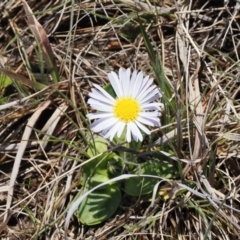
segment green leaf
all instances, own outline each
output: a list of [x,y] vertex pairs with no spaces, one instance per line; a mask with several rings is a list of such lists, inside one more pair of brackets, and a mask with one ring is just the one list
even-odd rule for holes
[[111,217],[117,209],[120,204],[121,200],[121,193],[117,185],[113,184],[115,185],[109,185],[103,188],[97,190],[90,194],[80,205],[78,209],[75,213],[75,214],[83,224],[91,226],[94,225],[99,224]]
[[89,147],[87,153],[89,156],[91,158],[101,153],[103,153],[107,151],[108,150],[106,141],[101,137],[96,137],[89,143]]
[[3,89],[7,87],[13,83],[11,79],[11,78],[6,75],[0,74],[0,89]]
[[109,180],[108,172],[107,167],[108,161],[112,156],[112,154],[103,154],[103,155],[97,158],[92,160],[83,166],[83,172],[82,185],[88,184],[89,186],[93,187],[99,184],[108,180]]
[[[92,189],[98,185],[107,181],[113,176],[119,175],[121,173],[120,169],[122,169],[123,163],[122,159],[115,153],[111,153],[107,152],[107,145],[105,140],[100,137],[96,137],[89,145],[88,153],[89,157],[93,157],[101,153],[101,155],[83,165],[82,178],[82,183],[84,191],[88,191]],[[121,201],[121,193],[118,187],[120,183],[113,183],[99,189],[95,191],[88,195],[80,205],[75,215],[79,218],[82,223],[86,225],[95,225],[101,223],[105,220],[112,216],[118,207]],[[83,189],[79,194],[82,195],[83,193]]]
[[89,150],[88,148],[87,153],[91,158],[101,153],[103,153],[103,154],[96,158],[90,161],[83,166],[83,172],[82,185],[85,185],[88,180],[87,184],[93,187],[102,182],[109,180],[109,175],[114,176],[115,176],[119,175],[122,169],[123,164],[123,160],[115,153],[108,153],[107,150],[108,148],[106,142],[103,138],[99,137],[96,137],[89,145]]
[[109,83],[105,85],[107,86],[104,87],[104,90],[110,94],[113,98],[116,98],[116,94],[111,84]]
[[[176,169],[171,163],[165,162],[156,161],[154,162],[147,162],[140,164],[140,171],[139,168],[135,168],[134,171],[135,174],[143,174],[159,176],[166,178],[172,178],[176,176]],[[133,196],[139,196],[149,194],[153,191],[154,186],[156,185],[159,180],[158,179],[150,178],[136,177],[138,178],[134,178],[126,179],[124,185],[124,190],[128,195]]]
[[111,178],[115,177],[120,176],[124,166],[123,165],[123,159],[119,156],[116,154],[115,153],[111,159],[110,158],[107,165],[108,171],[109,174]]
[[123,161],[117,154],[113,153],[106,153],[97,158],[92,160],[83,166],[83,170],[82,185],[88,184],[86,185],[93,187],[97,185],[110,179],[110,177],[116,176],[120,175],[123,165]]

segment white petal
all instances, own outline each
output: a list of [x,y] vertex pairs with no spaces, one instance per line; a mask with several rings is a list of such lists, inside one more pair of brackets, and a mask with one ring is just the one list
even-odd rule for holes
[[142,97],[143,94],[144,96],[145,91],[149,88],[153,81],[153,78],[147,79],[150,77],[146,76],[148,77],[145,77],[143,81],[143,85],[139,94],[137,97],[137,99],[141,99]]
[[135,141],[139,141],[138,140],[142,141],[143,139],[143,137],[139,129],[134,122],[130,122],[129,124],[130,126],[132,135]]
[[90,93],[89,94],[90,97],[96,99],[98,99],[100,95],[102,98],[108,99],[108,101],[111,100],[107,97],[101,92],[97,89],[96,88],[92,88]]
[[[145,99],[144,98],[141,102],[143,103],[150,102],[156,101],[155,100],[160,98],[161,97],[158,93],[152,96],[148,96],[145,101]],[[162,106],[164,105],[162,104],[161,104]]]
[[90,120],[98,118],[105,118],[114,117],[114,114],[112,113],[102,113],[96,112],[98,113],[91,113],[86,115]]
[[127,86],[127,91],[129,88],[130,82],[131,70],[129,67],[126,71],[126,80],[128,81],[126,81],[128,85]]
[[[153,89],[153,90],[151,89],[150,93],[149,91],[141,97],[142,98],[137,101],[141,101],[139,102],[144,103],[156,100],[157,99],[159,98],[159,93],[158,89]],[[152,100],[153,98],[154,100]]]
[[128,92],[128,96],[132,96],[132,91],[133,93],[134,86],[136,79],[137,75],[137,71],[135,70],[134,70],[131,77],[129,88]]
[[104,137],[107,133],[112,127],[111,125],[110,127],[106,127],[106,128],[102,130],[102,134]]
[[112,127],[104,137],[107,138],[109,138],[112,142],[112,140],[118,131],[120,126],[120,122],[118,122],[113,126]]
[[135,121],[136,125],[143,131],[147,134],[149,135],[151,133],[149,129],[139,122],[137,121]]
[[113,106],[105,104],[106,103],[102,103],[93,99],[89,99],[88,102],[88,104],[90,104],[92,108],[99,111],[108,112],[113,112]]
[[[110,101],[109,99],[104,96],[100,94],[94,94],[93,96],[93,93],[89,93],[89,95],[92,99],[97,100],[97,101],[102,103],[107,104],[109,105]],[[114,104],[113,102],[112,105]]]
[[92,108],[98,111],[105,112],[107,112],[111,113],[112,111],[112,109],[110,108],[105,107],[107,106],[102,106],[104,107],[97,105],[91,105]]
[[109,128],[114,125],[115,125],[118,120],[114,118],[100,118],[102,119],[95,120],[91,125],[91,129],[95,132],[99,132],[105,129],[105,128]]
[[103,118],[101,119],[95,120],[90,126],[91,130],[95,132],[99,132],[106,128],[108,125],[109,127],[109,119]]
[[137,122],[138,121],[146,125],[153,126],[160,126],[160,119],[157,117],[147,117],[146,115],[144,116],[140,116],[137,118]]
[[152,110],[156,110],[160,111],[162,106],[162,104],[161,103],[153,102],[154,103],[149,103],[143,104],[141,105],[141,109],[147,111]]
[[117,137],[119,138],[121,135],[126,125],[124,122],[120,122],[119,129],[118,127]]
[[110,103],[107,103],[100,101],[97,99],[93,98],[89,98],[87,102],[88,104],[93,105],[91,104],[103,105],[109,107],[114,105]]
[[127,130],[126,137],[127,142],[131,142],[131,128],[128,122],[127,126]]
[[141,120],[142,121],[138,120],[141,122],[147,125],[145,122],[151,122],[151,124],[147,124],[151,126],[156,126],[160,127],[161,126],[160,121],[160,119],[159,118],[155,118],[151,117],[151,118],[146,117],[142,117]]
[[151,112],[141,112],[140,111],[139,116],[151,118],[152,117],[159,117],[160,116],[160,112],[158,111],[155,111]]
[[136,78],[135,83],[133,87],[131,96],[134,98],[136,98],[138,96],[139,92],[139,91],[141,88],[143,80],[143,73],[141,72],[139,72]]
[[113,104],[115,101],[115,99],[107,92],[100,86],[96,84],[93,84],[95,88],[97,88],[108,100],[109,98],[109,102],[110,100]]
[[151,84],[153,80],[151,77],[149,80],[149,76],[145,76],[143,79],[143,81],[140,91],[145,91]]
[[153,94],[155,88],[156,90],[156,87],[157,86],[153,85],[151,86],[143,92],[142,92],[136,96],[136,98],[137,100],[142,102],[144,98],[144,101],[146,96],[148,97],[150,93],[151,96],[157,94],[155,93]]
[[129,96],[128,94],[130,82],[130,68],[129,68],[126,70],[122,68],[120,68],[119,71],[119,76],[122,86],[123,92],[123,96]]
[[112,72],[108,74],[108,77],[115,92],[118,98],[119,97],[123,96],[122,86],[121,85],[118,77],[115,72],[112,71]]

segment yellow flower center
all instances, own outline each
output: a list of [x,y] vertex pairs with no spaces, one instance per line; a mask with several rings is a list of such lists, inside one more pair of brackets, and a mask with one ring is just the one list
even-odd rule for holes
[[136,100],[129,97],[122,97],[116,101],[114,108],[114,113],[117,118],[122,121],[126,123],[136,120],[141,109],[139,104]]

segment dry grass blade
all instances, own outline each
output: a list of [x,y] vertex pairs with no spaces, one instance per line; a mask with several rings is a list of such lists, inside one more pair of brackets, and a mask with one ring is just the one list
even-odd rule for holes
[[227,133],[220,133],[219,136],[220,137],[230,140],[238,142],[240,141],[240,134],[225,132]]
[[194,148],[193,155],[193,159],[199,158],[203,154],[202,151],[204,145],[204,149],[206,144],[205,145],[204,139],[205,141],[204,134],[204,126],[203,119],[204,115],[203,111],[201,95],[199,87],[199,82],[197,77],[200,67],[200,63],[198,63],[198,67],[193,75],[190,79],[189,84],[189,96],[190,106],[193,112],[195,112],[194,120],[196,127],[196,131]]
[[36,91],[39,90],[41,90],[46,87],[45,85],[37,82],[34,82],[24,77],[9,70],[2,68],[0,68],[0,72],[8,76],[13,79],[14,79],[18,82],[19,82],[25,86],[30,88]]
[[14,163],[9,185],[9,189],[7,198],[6,209],[5,213],[4,220],[6,220],[8,216],[8,211],[11,206],[13,195],[14,187],[16,179],[18,174],[21,161],[24,154],[25,149],[29,141],[29,138],[33,128],[35,124],[43,110],[47,108],[50,103],[50,101],[46,101],[42,106],[39,106],[39,107],[29,120],[26,127],[24,132],[22,138]]
[[43,57],[45,61],[47,69],[49,70],[52,75],[54,82],[59,82],[60,78],[59,77],[58,72],[54,58],[55,58],[47,35],[45,30],[44,29],[34,16],[32,11],[25,0],[22,0],[23,6],[27,16],[29,26],[32,32],[42,51]]
[[67,103],[60,104],[62,105],[58,107],[46,123],[42,129],[41,132],[46,133],[43,138],[42,141],[43,141],[42,146],[42,148],[45,148],[48,143],[49,140],[59,121],[64,114],[68,107],[69,106],[65,104]]

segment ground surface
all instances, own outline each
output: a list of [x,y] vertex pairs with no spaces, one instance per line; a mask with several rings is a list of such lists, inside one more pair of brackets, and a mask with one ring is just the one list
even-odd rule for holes
[[[227,1],[174,1],[170,0],[144,1],[133,0],[107,1],[39,1],[27,1],[39,24],[47,33],[56,67],[44,58],[44,48],[51,55],[46,45],[36,43],[37,36],[30,30],[31,23],[21,1],[5,1],[0,3],[0,186],[0,239],[64,239],[65,231],[70,239],[239,239],[240,228],[239,221],[240,206],[239,201],[239,145],[240,137],[239,82],[240,2],[231,0]],[[112,70],[118,71],[119,67],[138,69],[152,76],[164,93],[163,101],[165,109],[162,119],[162,128],[156,130],[153,139],[146,138],[141,153],[147,151],[160,151],[170,154],[169,159],[175,159],[180,174],[169,182],[162,184],[153,205],[151,205],[151,194],[146,198],[131,198],[123,194],[121,204],[116,211],[108,220],[93,226],[84,226],[74,215],[67,229],[64,229],[66,210],[79,190],[82,176],[80,164],[87,159],[85,152],[88,147],[88,124],[84,115],[90,110],[86,103],[88,94],[93,83],[98,83],[103,86],[108,82],[107,73]],[[44,42],[44,34],[40,29],[40,38]],[[179,184],[186,186],[181,188]]]

